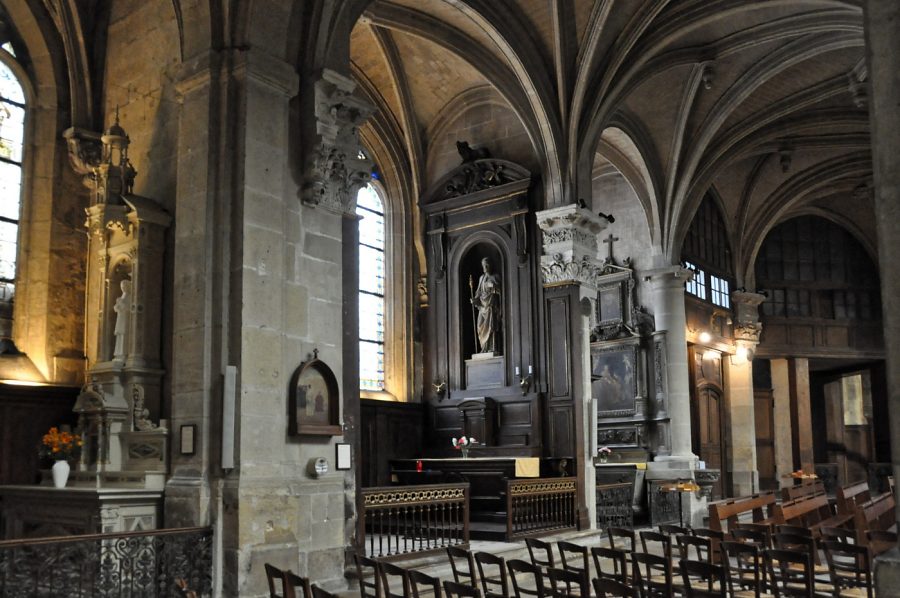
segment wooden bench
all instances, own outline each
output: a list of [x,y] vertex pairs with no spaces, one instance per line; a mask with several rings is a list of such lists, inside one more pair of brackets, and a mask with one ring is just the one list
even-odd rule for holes
[[854,515],[857,504],[869,501],[871,498],[868,481],[864,480],[847,486],[840,487],[837,492],[837,503],[838,513]]
[[[754,523],[767,524],[775,523],[774,510],[776,503],[776,496],[774,492],[766,492],[744,497],[740,497],[716,501],[709,504],[709,525],[711,529],[728,533],[738,522],[741,515],[751,514]],[[723,522],[727,522],[727,529],[723,527]]]
[[853,515],[843,514],[833,514],[827,495],[823,493],[784,502],[775,506],[774,510],[776,523],[798,525],[809,528],[815,538],[820,538],[822,527],[843,527],[849,524],[853,519]]
[[806,482],[786,487],[782,489],[782,501],[790,501],[809,496],[820,494],[825,494],[825,490],[824,483],[820,480],[813,480]]
[[888,531],[896,524],[895,513],[895,503],[893,493],[887,492],[870,500],[857,504],[853,518],[853,522],[857,538],[857,544],[867,545],[868,541],[866,532],[870,530]]

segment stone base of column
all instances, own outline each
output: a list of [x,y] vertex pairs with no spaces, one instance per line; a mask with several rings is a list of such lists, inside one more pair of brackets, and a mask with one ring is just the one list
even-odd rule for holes
[[874,564],[874,574],[875,596],[896,596],[898,588],[900,588],[900,551],[896,547],[892,549],[876,558]]
[[733,489],[732,495],[737,496],[747,496],[753,494],[759,490],[759,476],[757,470],[736,470],[731,473],[731,478]]

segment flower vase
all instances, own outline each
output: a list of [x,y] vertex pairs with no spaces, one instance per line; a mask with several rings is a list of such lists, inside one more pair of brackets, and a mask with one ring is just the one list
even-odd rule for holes
[[55,488],[65,488],[70,472],[70,466],[67,460],[56,460],[52,467],[52,477]]
[[608,455],[604,453],[601,453],[599,456],[599,462],[602,463],[607,463],[608,459]]
[[468,459],[468,454],[469,450],[468,447],[464,446],[461,449],[462,458],[466,459],[467,457]]

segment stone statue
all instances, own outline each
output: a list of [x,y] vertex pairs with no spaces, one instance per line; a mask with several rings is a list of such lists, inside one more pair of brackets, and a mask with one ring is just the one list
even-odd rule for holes
[[[481,260],[483,272],[478,281],[477,287],[472,294],[471,301],[477,312],[475,328],[480,353],[499,353],[498,338],[500,331],[502,314],[500,301],[501,295],[500,277],[492,272],[492,268],[488,257]],[[470,275],[470,292],[472,289],[472,280]]]
[[116,318],[114,330],[115,343],[114,347],[113,356],[113,360],[124,360],[125,354],[125,337],[127,333],[129,316],[131,309],[131,281],[127,279],[121,281],[120,286],[122,293],[116,301],[113,308],[116,313]]

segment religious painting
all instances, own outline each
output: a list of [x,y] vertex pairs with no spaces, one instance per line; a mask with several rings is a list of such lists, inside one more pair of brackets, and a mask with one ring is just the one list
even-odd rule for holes
[[592,352],[592,397],[598,401],[598,417],[614,417],[630,415],[634,415],[636,411],[635,402],[637,395],[637,346],[627,346],[596,350]]
[[623,314],[623,296],[621,284],[617,284],[613,286],[608,286],[600,289],[598,293],[598,320],[601,325],[609,323],[620,322],[624,319]]
[[339,415],[340,411],[337,382],[330,368],[323,362],[318,360],[317,356],[313,359],[301,364],[295,372],[291,380],[289,403],[290,409],[290,435],[340,435]]

